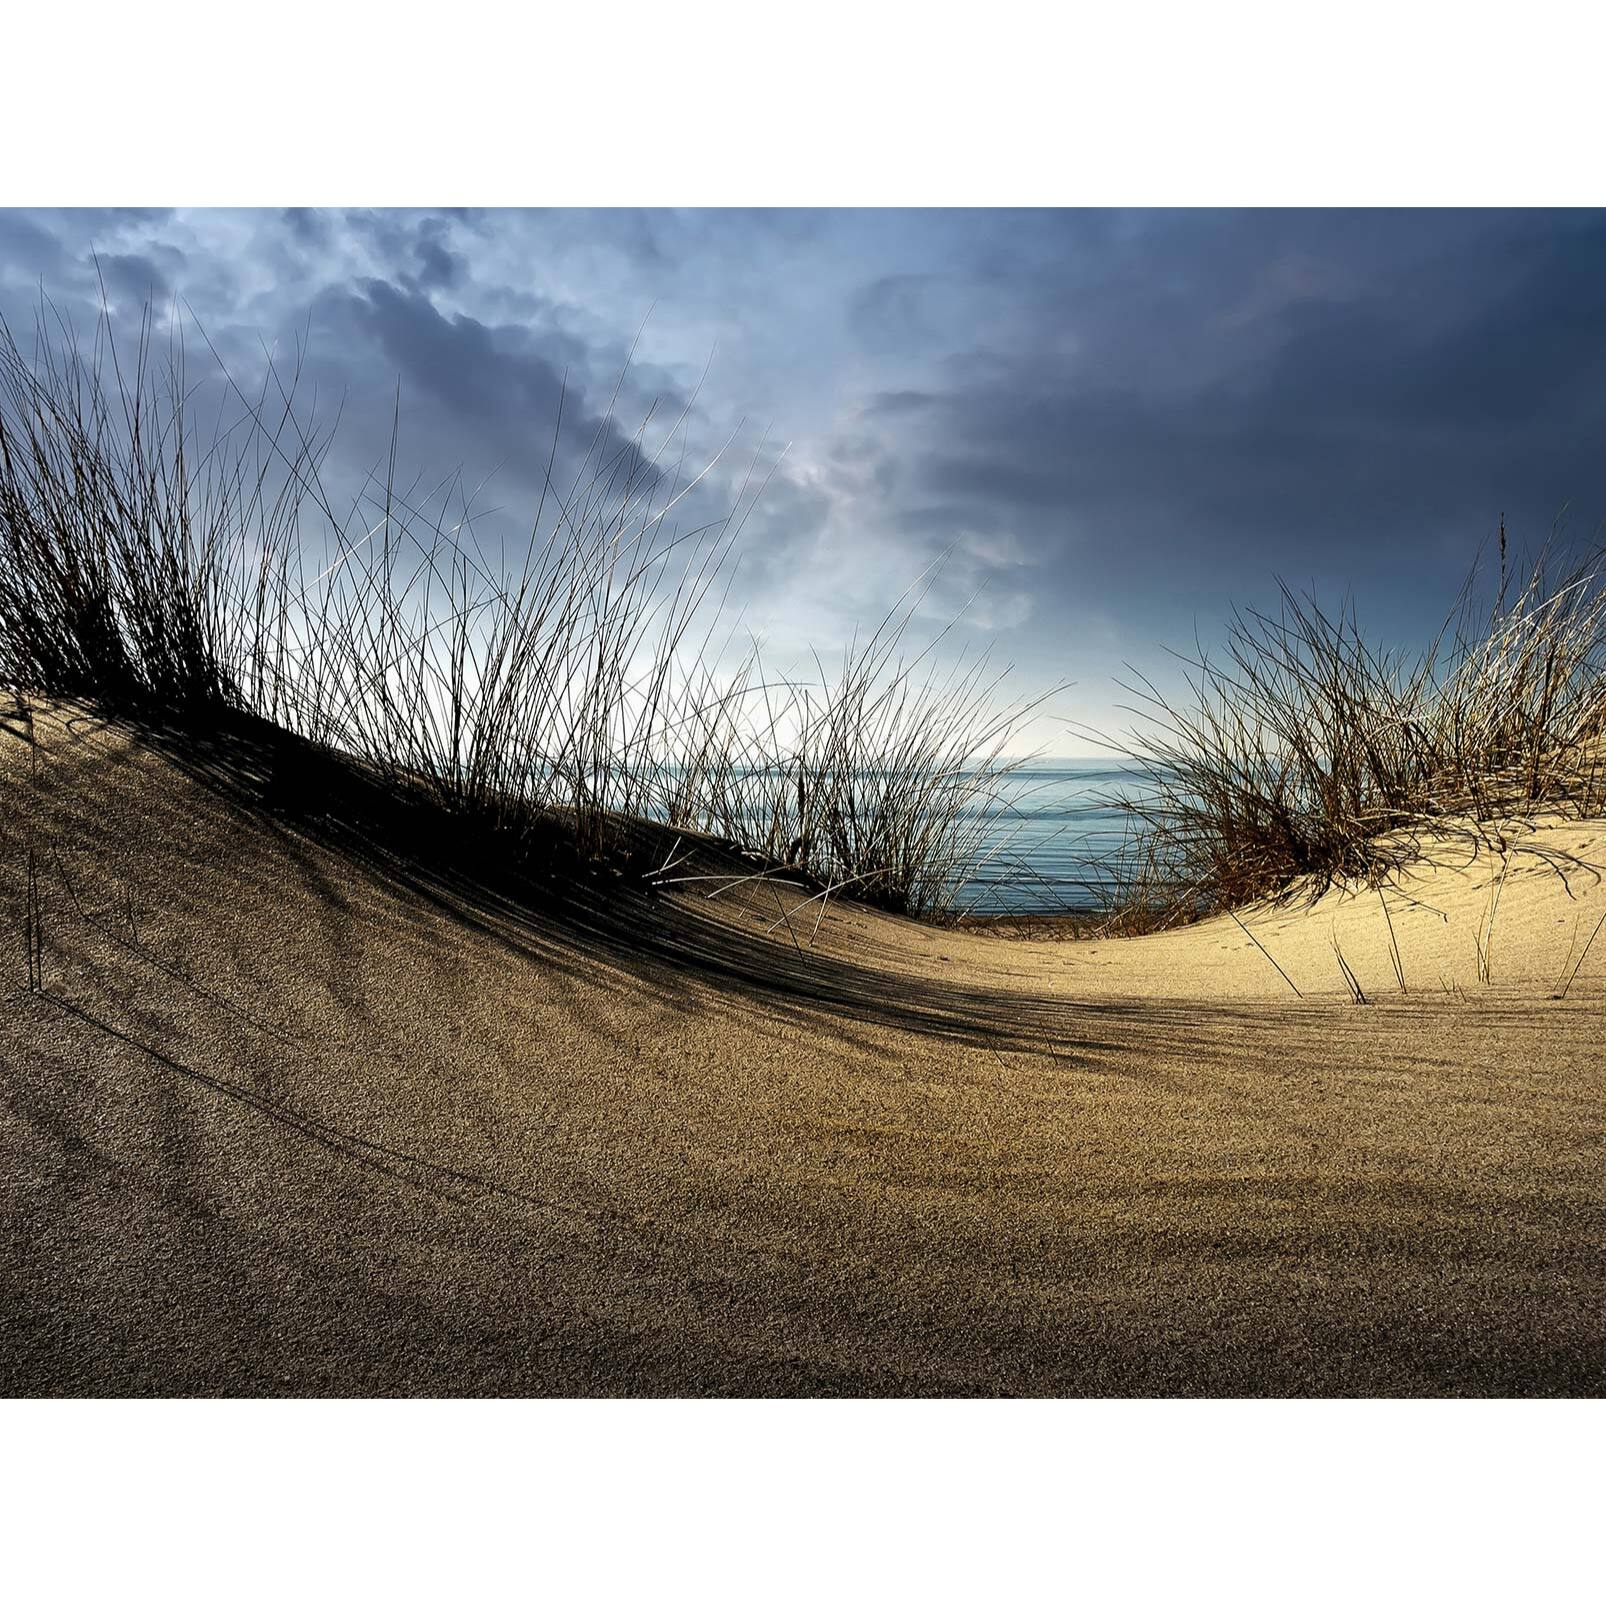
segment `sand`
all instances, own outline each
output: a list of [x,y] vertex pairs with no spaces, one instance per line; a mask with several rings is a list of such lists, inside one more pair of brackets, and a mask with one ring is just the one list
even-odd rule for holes
[[[1118,941],[1023,940],[926,927],[833,902],[818,927],[806,892],[752,883],[711,899],[703,882],[654,895],[643,876],[668,848],[648,837],[630,869],[530,887],[496,864],[447,866],[308,772],[292,743],[240,736],[201,753],[63,707],[0,726],[0,1213],[0,1391],[14,1395],[1599,1395],[1606,1369],[1606,931],[1561,1000],[1553,996],[1605,908],[1606,821],[1512,825],[1479,849],[1454,832],[1386,901],[1408,990],[1401,993],[1378,892],[1349,888],[1242,916],[1176,932]],[[43,927],[44,990],[27,991],[23,931],[31,844]],[[698,874],[743,874],[741,863],[705,843],[690,861]],[[1370,1003],[1352,1003],[1332,950],[1335,936]]]

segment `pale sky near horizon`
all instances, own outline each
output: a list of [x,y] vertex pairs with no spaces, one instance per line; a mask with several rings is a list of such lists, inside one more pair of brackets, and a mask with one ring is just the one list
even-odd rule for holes
[[[346,404],[337,450],[354,470],[380,449],[400,382],[403,457],[435,475],[459,464],[515,526],[533,510],[565,372],[572,420],[597,421],[640,329],[618,414],[624,435],[654,396],[674,413],[694,394],[688,461],[707,458],[743,418],[747,427],[710,485],[730,489],[763,435],[790,447],[745,531],[733,601],[776,658],[838,646],[877,618],[938,554],[951,553],[921,617],[929,629],[976,596],[952,643],[988,647],[1022,694],[1063,678],[1076,684],[1053,705],[1077,721],[1119,726],[1121,664],[1172,677],[1165,650],[1216,638],[1232,605],[1268,605],[1279,576],[1334,603],[1348,592],[1384,637],[1405,642],[1432,630],[1503,511],[1518,548],[1540,542],[1565,506],[1570,537],[1587,542],[1606,516],[1606,213],[1573,212],[645,211],[473,212],[0,210],[0,308],[22,340],[42,290],[86,328],[99,296],[94,254],[116,315],[179,296],[230,360],[309,335],[309,377]],[[1087,750],[1059,720],[1032,738],[1055,753]]]

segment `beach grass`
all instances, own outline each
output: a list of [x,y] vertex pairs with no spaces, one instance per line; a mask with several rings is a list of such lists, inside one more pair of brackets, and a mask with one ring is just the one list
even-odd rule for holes
[[[583,858],[607,857],[620,819],[645,818],[720,837],[751,857],[754,873],[802,878],[823,902],[839,895],[922,916],[949,912],[980,869],[1008,858],[1008,793],[1024,731],[1054,693],[1011,699],[986,659],[938,662],[944,631],[918,642],[932,570],[833,662],[777,672],[757,642],[735,657],[728,600],[740,534],[766,481],[761,447],[738,473],[718,474],[733,438],[696,474],[686,470],[686,410],[663,428],[651,406],[633,432],[618,428],[613,404],[558,475],[561,406],[526,541],[494,552],[477,536],[477,497],[456,473],[425,489],[401,472],[399,414],[386,459],[340,501],[325,474],[334,431],[303,398],[302,361],[266,364],[249,393],[208,346],[212,406],[197,402],[179,321],[145,313],[131,351],[121,348],[104,313],[87,350],[45,306],[29,353],[0,326],[0,681],[20,693],[71,699],[201,732],[242,711],[354,758],[391,788],[424,791],[466,831],[491,833],[514,853],[540,852],[558,830]],[[1220,652],[1190,658],[1184,696],[1135,680],[1141,725],[1112,744],[1137,782],[1118,798],[1132,829],[1105,869],[1107,931],[1138,933],[1345,877],[1377,884],[1449,827],[1606,805],[1606,555],[1565,562],[1550,549],[1508,575],[1503,548],[1498,592],[1480,609],[1476,569],[1435,640],[1421,652],[1383,650],[1347,605],[1335,613],[1283,586],[1277,611],[1235,613]]]
[[1138,782],[1119,797],[1132,827],[1111,863],[1110,929],[1146,931],[1282,894],[1297,884],[1316,894],[1339,879],[1378,885],[1419,855],[1423,839],[1548,813],[1590,816],[1606,804],[1606,554],[1598,549],[1568,562],[1548,547],[1516,574],[1502,571],[1496,593],[1480,613],[1476,566],[1434,642],[1421,652],[1384,650],[1362,626],[1352,605],[1333,612],[1283,586],[1279,611],[1235,614],[1222,651],[1188,658],[1188,692],[1169,696],[1142,677],[1132,684],[1141,723],[1113,744]]
[[179,322],[144,314],[132,351],[121,349],[104,313],[87,350],[46,305],[29,354],[0,326],[0,680],[23,694],[88,700],[107,710],[202,732],[243,711],[354,758],[392,787],[425,791],[467,830],[492,832],[514,852],[535,851],[557,823],[584,857],[607,855],[613,820],[648,817],[730,840],[767,871],[804,875],[822,891],[916,914],[944,911],[997,844],[1012,742],[1044,699],[1004,701],[985,659],[946,669],[913,640],[929,571],[868,635],[853,639],[836,668],[775,673],[757,644],[731,669],[726,603],[737,541],[764,483],[758,454],[728,481],[713,474],[732,441],[697,474],[686,472],[685,412],[647,449],[656,407],[627,435],[610,409],[560,482],[561,408],[525,546],[494,554],[476,537],[476,499],[457,474],[424,491],[398,469],[399,416],[386,460],[343,502],[326,479],[333,431],[303,399],[302,363],[268,364],[248,392],[209,346],[214,405],[198,404]]

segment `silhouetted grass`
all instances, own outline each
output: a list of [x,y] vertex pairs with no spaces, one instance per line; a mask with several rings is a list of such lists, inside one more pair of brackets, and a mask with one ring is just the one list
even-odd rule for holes
[[510,558],[492,556],[475,536],[475,501],[455,475],[425,493],[398,480],[395,430],[388,461],[340,506],[323,478],[332,434],[300,400],[300,356],[287,372],[271,362],[249,395],[216,359],[224,400],[209,412],[194,403],[177,319],[160,342],[148,308],[131,352],[120,351],[104,314],[88,354],[47,308],[30,357],[0,324],[0,680],[21,692],[80,699],[199,731],[243,710],[354,757],[384,783],[423,790],[463,821],[535,852],[558,821],[583,855],[605,852],[612,821],[638,815],[721,835],[750,853],[763,870],[797,870],[823,890],[920,913],[947,907],[995,837],[1010,739],[1036,705],[995,706],[997,683],[979,663],[941,674],[904,647],[922,592],[819,677],[767,677],[757,648],[735,674],[719,672],[724,594],[743,521],[762,489],[752,462],[729,504],[696,521],[691,501],[719,459],[687,477],[684,431],[691,404],[648,452],[653,410],[627,438],[607,411],[573,473],[556,478],[561,411],[527,543]]

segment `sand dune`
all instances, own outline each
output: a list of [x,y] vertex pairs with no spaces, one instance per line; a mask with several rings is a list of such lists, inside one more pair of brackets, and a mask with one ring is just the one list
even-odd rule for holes
[[[1541,822],[1446,837],[1396,890],[1341,889],[1142,940],[1030,941],[924,927],[835,902],[820,916],[806,889],[697,882],[653,894],[644,876],[672,847],[646,833],[628,870],[527,885],[496,863],[447,863],[429,822],[399,823],[269,732],[182,750],[64,707],[3,726],[1,1134],[6,1242],[0,1310],[0,1388],[14,1394],[1598,1394],[1606,1371],[1606,932],[1556,998],[1606,908],[1606,822]],[[23,934],[31,865],[42,934],[43,990],[27,991]],[[735,878],[744,865],[703,843],[694,873]],[[1352,1003],[1333,941],[1371,1003]]]

